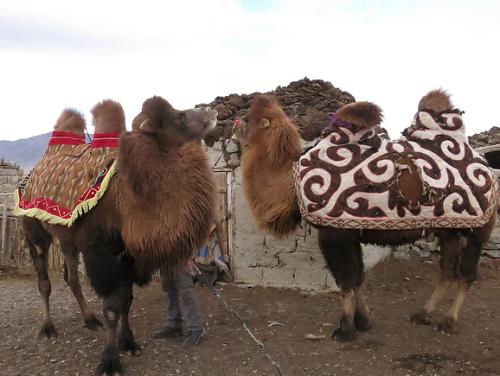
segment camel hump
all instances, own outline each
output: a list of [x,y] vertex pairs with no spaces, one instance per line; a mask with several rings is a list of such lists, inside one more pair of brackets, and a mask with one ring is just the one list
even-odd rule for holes
[[74,109],[65,109],[58,118],[54,127],[54,130],[59,131],[63,131],[81,134],[84,134],[85,125],[86,123],[84,118],[81,113]]
[[445,90],[441,89],[437,89],[431,91],[424,96],[420,101],[418,107],[418,111],[432,110],[433,111],[439,113],[452,110],[454,106],[451,101],[450,96]]
[[354,103],[348,104],[342,107],[335,113],[335,117],[342,120],[347,123],[355,125],[358,130],[371,128],[379,125],[382,121],[382,110],[376,104],[369,102],[356,102]]
[[98,102],[92,109],[91,112],[93,116],[93,123],[95,128],[94,133],[101,133],[124,132],[126,128],[125,125],[125,115],[122,106],[118,102],[108,99]]
[[171,106],[169,102],[160,96],[154,96],[149,98],[143,102],[142,108],[142,112],[155,117],[162,117],[166,114],[174,111],[173,107]]

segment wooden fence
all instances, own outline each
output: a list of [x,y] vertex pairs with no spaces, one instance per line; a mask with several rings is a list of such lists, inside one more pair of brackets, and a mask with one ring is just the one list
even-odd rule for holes
[[[25,243],[22,235],[21,222],[19,218],[9,215],[7,201],[2,199],[0,202],[0,270],[26,268],[32,268],[32,263],[28,248]],[[54,243],[49,251],[49,269],[56,270],[63,270],[64,260],[57,243]]]

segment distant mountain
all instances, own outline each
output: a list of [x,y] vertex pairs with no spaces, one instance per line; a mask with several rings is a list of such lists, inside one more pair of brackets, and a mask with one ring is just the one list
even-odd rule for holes
[[26,173],[31,169],[42,156],[47,146],[49,140],[51,136],[51,132],[15,141],[0,141],[0,158],[19,164],[23,168]]

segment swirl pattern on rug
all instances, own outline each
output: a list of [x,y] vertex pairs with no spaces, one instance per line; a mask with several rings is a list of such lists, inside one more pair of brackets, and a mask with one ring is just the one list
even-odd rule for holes
[[467,140],[461,114],[457,109],[449,112],[438,114],[423,110],[416,114],[411,126],[404,131],[402,138],[392,141],[375,133],[374,128],[354,133],[343,127],[337,127],[314,147],[303,154],[295,166],[297,192],[302,215],[306,220],[319,225],[346,228],[379,229],[444,228],[466,228],[482,226],[487,222],[496,206],[498,191],[497,179],[482,156],[470,147]]

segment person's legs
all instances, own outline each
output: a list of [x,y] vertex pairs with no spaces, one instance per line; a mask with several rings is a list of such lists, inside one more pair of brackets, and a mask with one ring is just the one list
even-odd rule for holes
[[167,326],[162,329],[153,332],[153,338],[165,338],[182,336],[182,324],[183,320],[180,305],[180,300],[179,291],[175,280],[176,276],[170,273],[162,273],[162,290],[166,293],[168,302],[167,305]]
[[205,329],[203,328],[200,310],[197,300],[196,293],[194,287],[193,278],[191,274],[187,272],[178,272],[177,274],[176,283],[185,320],[187,332],[186,337],[182,345],[185,349],[198,344],[201,339],[206,333]]

